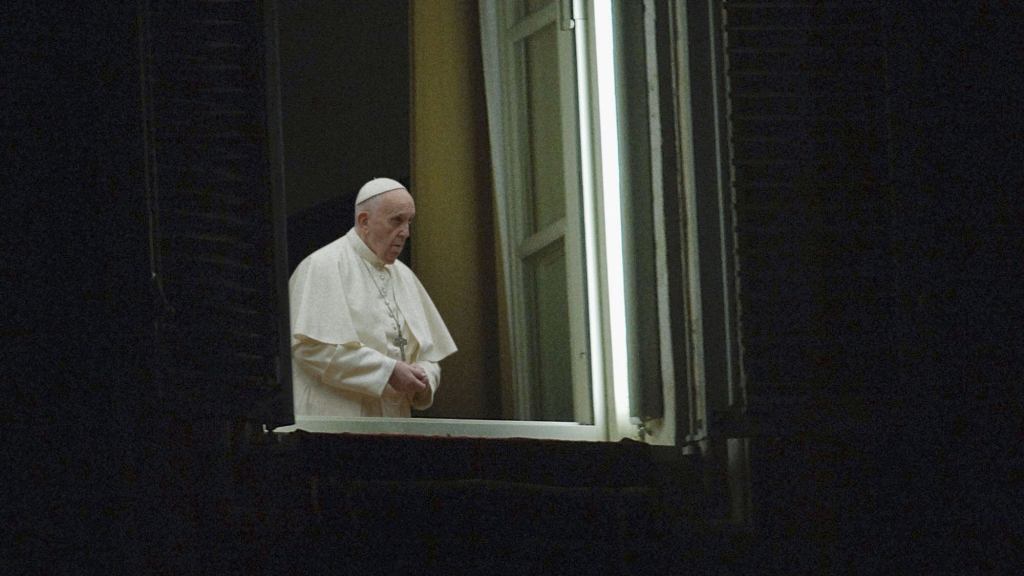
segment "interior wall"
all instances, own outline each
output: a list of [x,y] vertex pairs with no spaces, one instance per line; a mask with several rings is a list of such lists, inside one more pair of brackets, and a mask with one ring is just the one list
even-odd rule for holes
[[[321,211],[333,201],[351,202],[360,186],[371,178],[384,176],[402,180],[409,177],[408,0],[390,0],[386,2],[312,2],[308,0],[277,0],[280,53],[281,94],[287,204],[290,217],[307,209]],[[344,234],[350,222],[330,240]]]
[[280,65],[280,89],[284,162],[284,184],[288,217],[288,267],[292,271],[305,256],[343,235],[354,224],[354,197],[363,183],[372,178],[385,175],[405,182],[409,177],[409,62],[408,1],[370,2],[313,2],[309,0],[279,0],[277,4]]
[[412,239],[413,267],[439,309],[460,351],[442,362],[442,385],[433,407],[424,414],[431,417],[492,418],[501,417],[501,377],[500,330],[498,322],[497,263],[495,251],[491,177],[480,44],[478,7],[476,0],[441,0],[410,3],[411,69],[411,187],[418,208]]

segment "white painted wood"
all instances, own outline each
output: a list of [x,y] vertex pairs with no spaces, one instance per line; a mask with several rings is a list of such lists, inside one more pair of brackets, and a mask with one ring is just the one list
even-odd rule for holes
[[606,434],[596,426],[565,422],[540,422],[419,418],[368,418],[310,417],[298,416],[294,425],[276,428],[273,432],[284,434],[299,430],[318,433],[393,434],[441,437],[522,438],[586,441],[603,441]]

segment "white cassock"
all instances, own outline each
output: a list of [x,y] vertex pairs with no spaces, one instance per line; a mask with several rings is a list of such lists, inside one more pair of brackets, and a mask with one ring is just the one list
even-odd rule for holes
[[[353,228],[344,236],[311,254],[298,265],[289,282],[294,407],[296,415],[409,417],[412,409],[428,409],[440,382],[441,371],[438,363],[457,349],[439,313],[414,273],[401,260],[385,265],[361,239]],[[387,382],[397,361],[402,358],[403,348],[407,362],[422,367],[428,375],[429,388],[411,397],[395,391]]]

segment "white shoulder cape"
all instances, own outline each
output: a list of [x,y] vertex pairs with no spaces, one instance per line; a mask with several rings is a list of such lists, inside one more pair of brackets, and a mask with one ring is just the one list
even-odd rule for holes
[[[353,317],[359,317],[359,308],[365,300],[365,294],[358,294],[368,275],[363,262],[352,242],[362,242],[353,228],[344,236],[312,253],[300,263],[292,275],[289,284],[292,346],[300,336],[331,344],[358,347],[371,338],[361,333],[371,327],[356,326]],[[413,335],[419,343],[418,360],[437,362],[455,352],[457,348],[433,302],[416,276],[403,262],[396,260],[391,267],[396,299]]]

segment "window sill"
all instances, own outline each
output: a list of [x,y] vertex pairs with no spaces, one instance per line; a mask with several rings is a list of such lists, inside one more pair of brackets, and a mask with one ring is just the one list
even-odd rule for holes
[[289,433],[298,430],[316,433],[394,434],[443,437],[524,438],[579,441],[607,441],[607,435],[595,425],[585,425],[572,422],[545,422],[430,418],[336,417],[322,416],[310,417],[296,416],[296,424],[277,428],[275,433]]

